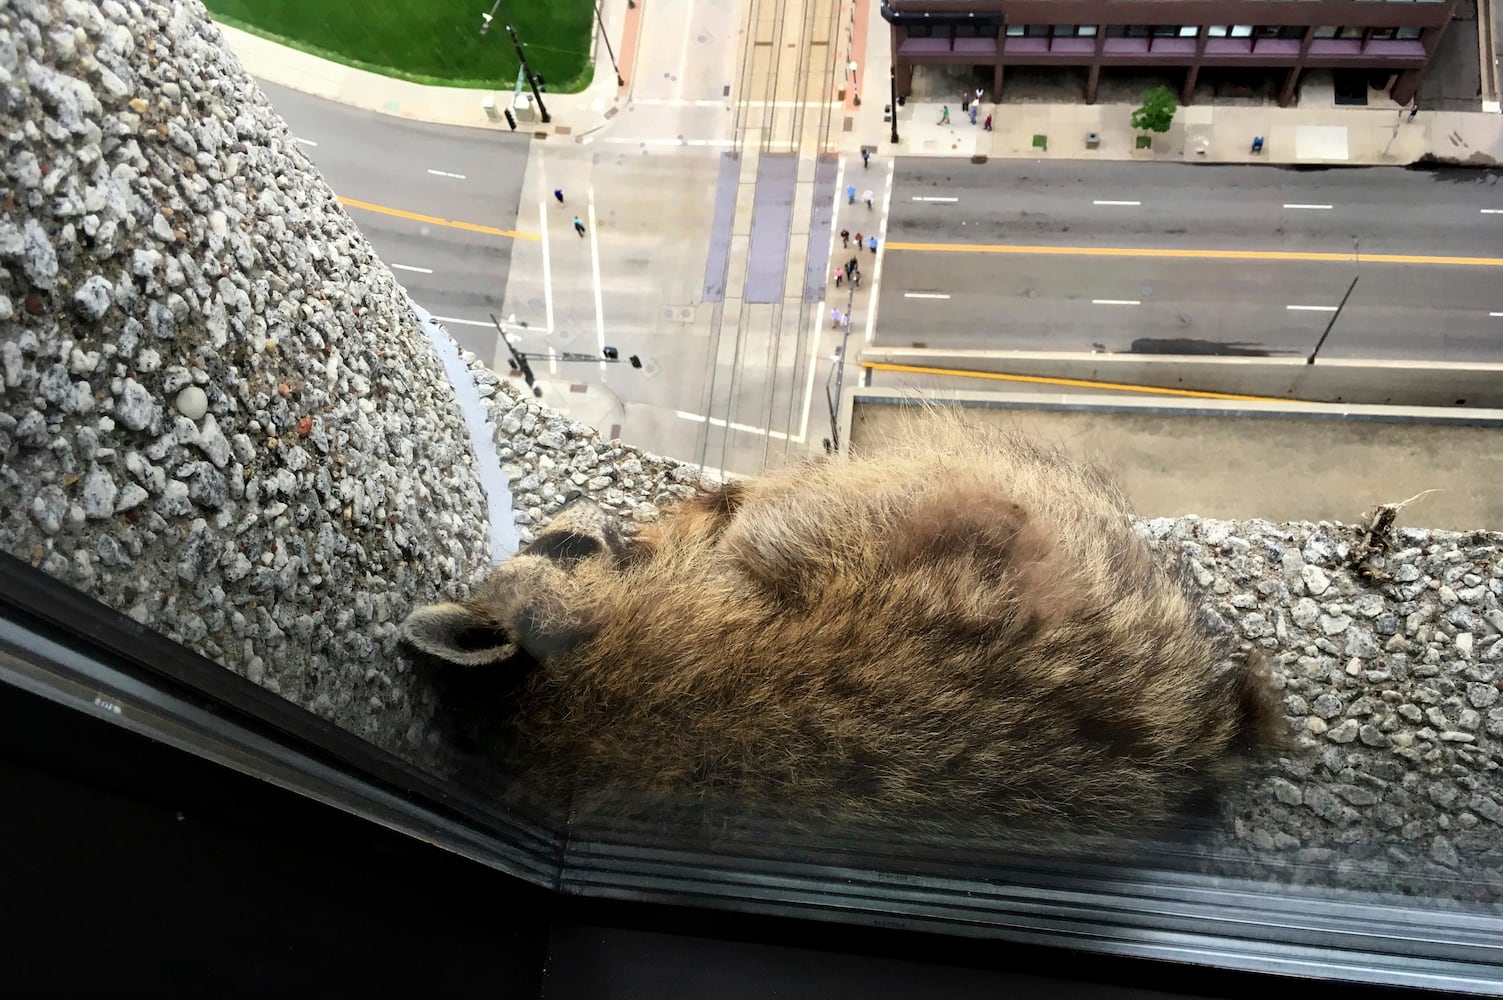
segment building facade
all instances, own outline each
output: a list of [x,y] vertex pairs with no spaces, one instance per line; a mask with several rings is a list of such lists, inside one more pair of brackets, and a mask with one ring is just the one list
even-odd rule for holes
[[1002,96],[1007,66],[1067,66],[1088,68],[1085,101],[1094,103],[1102,67],[1183,67],[1182,103],[1190,102],[1201,68],[1255,68],[1283,72],[1279,104],[1291,103],[1302,71],[1312,68],[1348,69],[1391,74],[1390,96],[1401,104],[1409,103],[1453,13],[1456,0],[883,0],[881,10],[891,27],[892,53],[899,93],[908,94],[915,66],[927,65],[988,67],[992,73],[994,99]]

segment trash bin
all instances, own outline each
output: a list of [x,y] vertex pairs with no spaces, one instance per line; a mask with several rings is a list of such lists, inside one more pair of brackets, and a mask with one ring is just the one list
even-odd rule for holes
[[499,121],[501,117],[500,113],[497,109],[495,100],[493,96],[487,96],[482,99],[482,107],[488,119],[494,121]]
[[1089,149],[1095,149],[1099,148],[1100,140],[1099,132],[1091,131],[1086,134],[1086,147]]

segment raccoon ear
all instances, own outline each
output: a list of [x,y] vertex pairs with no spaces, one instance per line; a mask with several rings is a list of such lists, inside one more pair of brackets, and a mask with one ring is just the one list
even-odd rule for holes
[[499,625],[470,606],[454,603],[441,603],[418,608],[407,617],[402,626],[403,637],[414,647],[428,654],[452,663],[468,666],[481,666],[502,662],[516,655],[519,647]]

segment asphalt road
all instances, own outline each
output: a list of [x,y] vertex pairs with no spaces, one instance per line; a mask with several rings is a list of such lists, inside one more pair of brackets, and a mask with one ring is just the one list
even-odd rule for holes
[[[527,136],[416,123],[347,107],[258,81],[331,187],[341,196],[403,213],[464,222],[501,231],[515,231],[520,190],[531,141]],[[437,316],[485,321],[489,312],[501,312],[515,240],[503,235],[443,226],[413,218],[347,205],[350,215],[416,301]],[[460,325],[449,327],[460,343],[475,347],[494,340],[494,333]]]
[[[1309,354],[1335,315],[1321,355],[1438,361],[1503,361],[1503,171],[1373,169],[1289,170],[1256,167],[1078,162],[972,164],[914,158],[901,161],[893,196],[875,344],[1008,350],[1092,350],[1232,354]],[[1416,258],[1487,258],[1495,266],[1468,266]],[[1176,250],[1177,256],[1147,256],[1145,250]],[[1232,251],[1229,258],[1208,257],[1206,251]]]

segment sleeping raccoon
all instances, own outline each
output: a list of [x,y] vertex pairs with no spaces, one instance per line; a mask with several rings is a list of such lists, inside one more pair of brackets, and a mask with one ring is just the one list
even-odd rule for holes
[[568,504],[534,542],[493,572],[468,601],[419,607],[404,623],[405,638],[422,651],[460,665],[531,673],[519,688],[514,720],[532,777],[571,789],[578,804],[616,795],[635,802],[711,800],[896,824],[947,814],[1001,827],[1127,834],[1168,824],[1242,778],[1248,764],[1283,745],[1285,724],[1260,656],[1233,663],[1228,637],[1213,630],[1184,574],[1159,562],[1133,530],[1123,493],[1102,473],[1034,442],[943,418],[876,454],[822,460],[704,491],[628,538],[589,500]]

